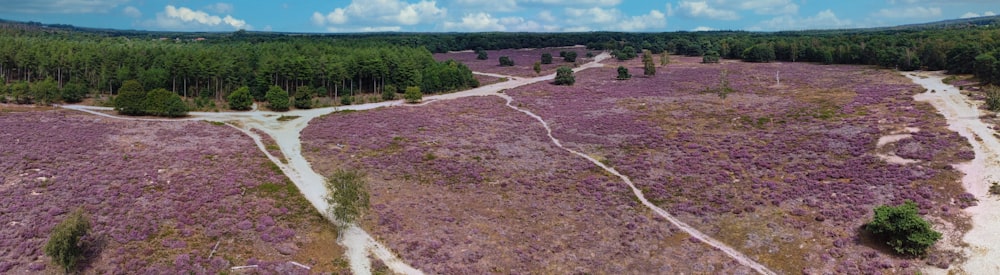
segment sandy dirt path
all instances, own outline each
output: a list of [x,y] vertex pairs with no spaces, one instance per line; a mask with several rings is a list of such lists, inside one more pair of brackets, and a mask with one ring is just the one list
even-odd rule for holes
[[988,190],[991,183],[1000,181],[1000,142],[993,131],[980,119],[979,103],[972,101],[955,87],[942,82],[944,75],[938,72],[904,73],[905,75],[929,91],[915,95],[915,100],[927,102],[934,106],[947,120],[949,129],[958,133],[970,142],[975,152],[975,158],[971,162],[954,165],[955,167],[966,174],[961,181],[968,192],[976,196],[979,201],[979,205],[964,210],[971,216],[972,228],[963,239],[969,246],[964,249],[966,261],[952,266],[953,270],[929,269],[927,273],[940,274],[964,273],[969,274],[1000,274],[1000,200],[995,196],[990,196]]

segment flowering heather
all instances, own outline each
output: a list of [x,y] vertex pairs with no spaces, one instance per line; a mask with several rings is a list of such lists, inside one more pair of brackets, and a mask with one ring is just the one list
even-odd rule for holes
[[[921,261],[877,254],[856,229],[871,217],[872,209],[879,204],[899,204],[908,199],[917,203],[923,213],[962,227],[968,222],[957,214],[958,208],[970,205],[958,180],[960,176],[948,164],[971,159],[970,146],[958,135],[947,130],[944,120],[927,104],[914,102],[911,96],[921,89],[896,73],[857,66],[827,66],[799,63],[752,64],[748,63],[699,64],[694,60],[673,57],[672,64],[658,69],[654,77],[637,76],[625,81],[615,80],[617,64],[636,72],[643,70],[639,61],[605,61],[613,66],[576,73],[577,84],[571,87],[539,83],[506,91],[519,105],[545,118],[566,146],[601,158],[628,176],[644,191],[646,197],[707,233],[730,244],[776,271],[790,273],[878,273],[890,268],[915,271]],[[878,138],[906,127],[916,127],[922,130],[897,145],[898,155],[924,160],[913,165],[888,164],[874,155]],[[724,99],[705,90],[719,85],[722,70],[727,70],[729,85],[736,91]],[[780,70],[780,86],[774,76]]]
[[140,122],[102,118],[69,111],[0,113],[0,193],[0,269],[0,273],[51,272],[52,266],[41,250],[52,227],[73,209],[82,208],[90,218],[93,228],[87,240],[92,246],[83,270],[88,273],[216,273],[226,271],[232,266],[259,262],[264,269],[302,273],[286,266],[291,260],[331,270],[328,261],[310,262],[308,255],[327,254],[337,258],[339,251],[329,251],[336,237],[322,238],[331,226],[318,216],[281,173],[274,171],[250,139],[233,128],[201,122]]
[[[470,51],[443,53],[434,54],[434,58],[439,61],[444,61],[449,59],[458,61],[466,65],[474,72],[484,72],[525,77],[532,77],[540,75],[545,75],[554,73],[557,68],[561,66],[572,66],[572,63],[565,62],[563,58],[558,56],[560,51],[574,51],[578,53],[577,61],[583,63],[582,60],[586,59],[586,53],[591,51],[581,47],[567,47],[565,48],[516,49],[495,50],[487,51],[489,59],[483,60],[477,60],[477,53]],[[541,64],[542,70],[540,74],[536,74],[533,69],[534,62],[541,62],[541,55],[547,52],[553,56],[553,60],[551,64]],[[500,67],[498,59],[502,56],[507,56],[513,60],[515,65],[511,67]],[[592,52],[596,55],[598,52]]]
[[538,121],[503,105],[505,101],[497,97],[476,97],[437,102],[419,107],[395,107],[358,112],[333,114],[313,121],[303,132],[303,152],[317,170],[327,175],[339,168],[358,169],[368,174],[372,208],[361,223],[410,264],[428,273],[479,274],[494,272],[556,274],[579,273],[612,274],[634,273],[651,274],[676,273],[748,273],[752,271],[720,252],[690,237],[638,204],[625,184],[584,160],[552,145]]

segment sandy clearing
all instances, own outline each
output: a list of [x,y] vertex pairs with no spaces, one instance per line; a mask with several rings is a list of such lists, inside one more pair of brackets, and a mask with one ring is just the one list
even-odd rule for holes
[[957,132],[970,142],[975,152],[975,158],[971,162],[953,165],[966,174],[962,179],[963,185],[968,192],[976,196],[979,201],[979,205],[965,209],[966,213],[971,216],[972,228],[962,239],[969,245],[963,250],[967,259],[963,262],[952,266],[952,270],[929,268],[927,272],[933,274],[1000,274],[1000,223],[1000,199],[988,195],[988,189],[991,182],[1000,181],[1000,142],[993,131],[980,119],[981,113],[978,107],[979,103],[972,101],[960,92],[957,88],[942,82],[944,75],[939,72],[920,72],[918,73],[905,73],[906,76],[929,91],[916,95],[914,100],[928,102],[946,117],[950,130]]

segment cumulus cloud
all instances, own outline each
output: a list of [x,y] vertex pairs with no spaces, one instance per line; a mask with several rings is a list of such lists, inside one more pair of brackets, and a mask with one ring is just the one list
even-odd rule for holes
[[626,19],[619,23],[618,29],[624,31],[636,31],[647,30],[666,27],[667,23],[665,14],[657,10],[651,10],[648,14],[637,16],[633,16]]
[[205,11],[206,10],[216,13],[220,13],[224,14],[227,13],[231,13],[235,7],[231,4],[227,3],[223,3],[218,3],[212,4],[210,5],[205,7]]
[[132,6],[126,6],[122,11],[123,14],[129,17],[135,18],[139,18],[142,16],[142,12],[136,8]]
[[849,19],[840,19],[832,10],[828,9],[818,13],[814,16],[802,18],[800,17],[794,17],[789,15],[777,17],[770,20],[764,21],[758,26],[753,27],[753,29],[764,30],[793,30],[816,29],[833,29],[848,28],[855,24]]
[[586,9],[567,8],[565,11],[566,15],[569,17],[571,22],[578,24],[605,24],[614,23],[618,20],[620,13],[617,9],[605,9],[597,7]]
[[253,29],[245,20],[238,19],[228,15],[222,17],[199,10],[195,10],[185,7],[176,7],[172,5],[167,5],[164,9],[164,13],[158,13],[154,25],[162,28],[171,29],[189,28],[206,29],[214,29],[218,27],[229,27],[233,29]]
[[736,3],[730,3],[742,10],[751,10],[758,14],[772,15],[781,14],[794,14],[798,12],[798,5],[790,0],[743,0]]
[[500,23],[500,19],[494,18],[491,14],[483,12],[472,14],[468,14],[462,17],[461,21],[457,22],[445,22],[443,27],[447,30],[476,31],[505,31],[506,27]]
[[479,10],[500,11],[502,12],[511,11],[518,9],[517,0],[457,0],[456,3],[462,6]]
[[916,6],[918,7],[910,7],[899,9],[882,9],[873,15],[885,18],[931,18],[940,17],[942,13],[942,9],[938,7],[929,7],[931,8]]
[[414,3],[398,0],[352,0],[348,6],[334,9],[325,15],[315,11],[310,21],[319,26],[332,25],[340,25],[356,21],[360,23],[373,23],[377,25],[413,25],[430,22],[444,17],[448,11],[444,8],[438,7],[436,1],[422,0]]
[[500,18],[499,23],[503,25],[506,29],[506,31],[519,32],[555,32],[560,30],[559,26],[553,25],[542,24],[538,22],[532,20],[528,20],[522,17],[503,17],[505,18]]
[[704,31],[713,31],[717,29],[715,29],[710,27],[704,26],[699,26],[691,30],[697,32]]
[[715,8],[711,6],[705,1],[681,1],[679,4],[679,9],[683,11],[687,15],[691,17],[695,17],[719,20],[736,20],[741,17],[734,11]]
[[968,12],[962,15],[960,18],[964,19],[968,18],[972,18],[986,16],[993,16],[997,14],[992,11],[987,11],[982,14],[980,14],[972,12]]
[[615,6],[621,3],[621,0],[520,0],[527,4],[539,4],[550,5],[567,6],[571,5],[578,6],[600,6],[604,7],[611,6]]
[[129,2],[129,0],[2,0],[0,4],[5,12],[40,14],[73,14],[96,13],[106,13],[123,4]]

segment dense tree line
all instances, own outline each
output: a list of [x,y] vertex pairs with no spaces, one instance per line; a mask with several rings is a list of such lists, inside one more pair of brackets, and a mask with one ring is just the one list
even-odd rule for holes
[[[188,98],[213,98],[222,102],[231,91],[247,85],[256,101],[264,100],[270,86],[279,86],[293,99],[301,86],[312,94],[333,97],[348,96],[341,101],[349,103],[355,93],[370,93],[391,99],[408,87],[419,87],[424,93],[433,93],[478,85],[467,66],[454,62],[436,62],[430,53],[457,50],[486,50],[584,45],[593,50],[609,50],[619,59],[631,59],[648,50],[651,54],[670,53],[702,57],[707,64],[722,59],[740,59],[753,62],[804,62],[875,65],[903,70],[925,69],[974,74],[987,83],[1000,83],[1000,30],[997,23],[989,20],[919,27],[851,30],[760,33],[734,31],[651,33],[592,32],[588,33],[379,33],[342,35],[317,35],[238,32],[230,33],[169,33],[122,31],[83,31],[61,26],[45,28],[30,24],[0,23],[0,74],[7,85],[5,100],[42,103],[79,100],[81,90],[115,95],[125,81],[135,79],[147,90],[162,88]],[[200,42],[194,37],[206,37]]]
[[[406,87],[415,86],[426,92],[433,93],[479,86],[467,66],[454,62],[437,62],[426,48],[401,46],[375,41],[338,41],[302,39],[254,43],[243,41],[218,42],[214,43],[121,37],[102,37],[93,35],[34,32],[25,33],[18,30],[0,29],[0,75],[5,83],[27,87],[26,92],[9,98],[26,103],[32,102],[47,103],[76,99],[79,88],[96,93],[116,95],[126,81],[137,80],[145,91],[164,89],[187,98],[209,98],[221,101],[230,93],[246,85],[255,99],[262,100],[270,86],[279,86],[294,96],[301,86],[316,95],[336,96],[352,96],[358,93],[382,93],[388,88],[399,94]],[[31,88],[44,85],[44,90],[32,94]],[[74,89],[68,93],[62,91],[68,87]]]

